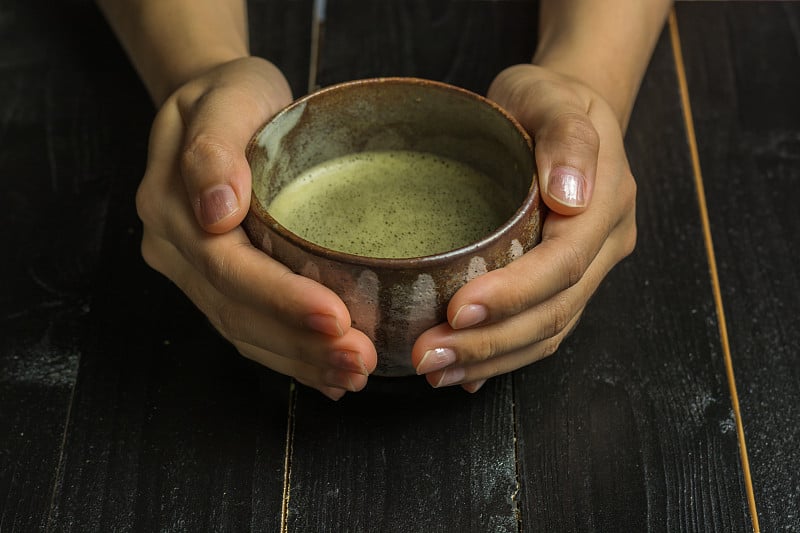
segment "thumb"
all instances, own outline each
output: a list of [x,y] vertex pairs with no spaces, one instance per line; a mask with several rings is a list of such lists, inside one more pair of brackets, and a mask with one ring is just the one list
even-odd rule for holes
[[599,136],[588,116],[580,112],[567,112],[558,115],[545,122],[535,136],[535,152],[539,176],[542,198],[551,210],[563,215],[574,215],[583,212],[589,204],[593,191],[596,173],[599,147]]
[[249,210],[252,183],[250,167],[246,157],[246,148],[252,136],[280,107],[292,100],[287,86],[273,99],[266,99],[262,96],[265,91],[249,93],[245,91],[223,87],[208,91],[182,113],[186,124],[186,134],[180,162],[180,171],[198,223],[205,231],[213,233],[225,233],[239,225]]
[[215,128],[214,124],[221,119],[213,117],[211,121],[198,127],[195,135],[188,137],[181,159],[181,174],[197,220],[203,229],[212,233],[224,233],[238,226],[242,221],[249,208],[251,189],[251,174],[245,155],[246,140],[235,138],[229,129],[224,135]]

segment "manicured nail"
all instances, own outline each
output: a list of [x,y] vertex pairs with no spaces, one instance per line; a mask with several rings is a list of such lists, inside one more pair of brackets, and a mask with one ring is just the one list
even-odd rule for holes
[[582,173],[575,168],[563,166],[559,166],[551,170],[548,182],[548,194],[554,199],[560,203],[570,207],[584,207],[586,204],[585,194],[586,180]]
[[324,373],[323,378],[324,382],[331,386],[343,389],[352,392],[356,392],[361,389],[357,386],[353,378],[357,377],[349,372],[335,369],[330,369]]
[[417,374],[426,374],[446,367],[456,361],[456,354],[452,349],[446,348],[435,348],[426,352],[416,368]]
[[232,188],[227,183],[209,188],[202,192],[200,198],[200,214],[202,222],[207,225],[211,225],[230,216],[239,210],[238,200]]
[[451,324],[454,329],[462,329],[476,325],[484,321],[488,315],[488,311],[485,306],[476,304],[466,304],[459,308],[456,313]]
[[335,316],[326,314],[311,314],[306,317],[305,322],[308,327],[316,331],[330,336],[339,337],[343,336],[343,331]]
[[473,394],[477,392],[487,381],[484,379],[478,381],[462,384],[462,388],[466,391]]
[[452,367],[444,370],[438,382],[435,386],[437,388],[455,384],[463,380],[466,374],[465,368],[461,367]]
[[342,351],[336,351],[331,354],[331,364],[341,369],[367,376],[370,374],[360,354],[356,352]]
[[338,401],[343,397],[346,392],[345,390],[329,387],[324,387],[326,388],[319,389],[321,393],[330,399],[334,401]]

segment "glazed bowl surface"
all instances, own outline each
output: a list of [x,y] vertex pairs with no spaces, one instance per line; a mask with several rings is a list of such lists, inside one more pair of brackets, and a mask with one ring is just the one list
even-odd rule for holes
[[[447,303],[459,288],[472,279],[491,270],[503,267],[540,242],[544,205],[540,200],[532,142],[521,126],[498,105],[472,92],[439,82],[414,78],[378,78],[338,84],[303,97],[277,114],[256,133],[246,150],[253,177],[253,191],[249,212],[243,225],[253,244],[294,271],[332,289],[347,305],[353,326],[366,333],[375,344],[378,354],[377,376],[399,376],[415,374],[410,355],[413,344],[421,333],[446,319]],[[476,240],[450,250],[408,257],[375,257],[337,250],[314,243],[286,228],[271,215],[268,208],[277,195],[300,174],[315,166],[354,153],[399,150],[425,153],[462,162],[490,177],[509,199],[502,215],[503,223]]]

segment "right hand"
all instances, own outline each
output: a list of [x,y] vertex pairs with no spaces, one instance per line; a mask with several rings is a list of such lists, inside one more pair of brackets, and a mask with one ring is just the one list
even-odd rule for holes
[[299,275],[252,246],[241,225],[250,205],[251,176],[244,149],[258,128],[292,100],[289,86],[278,69],[264,60],[248,57],[221,64],[179,88],[162,106],[152,127],[146,172],[136,195],[137,209],[144,226],[142,253],[147,263],[173,281],[243,355],[311,387],[336,400],[347,391],[361,390],[378,362],[375,347],[365,334],[351,327],[349,311],[339,297],[324,286]]

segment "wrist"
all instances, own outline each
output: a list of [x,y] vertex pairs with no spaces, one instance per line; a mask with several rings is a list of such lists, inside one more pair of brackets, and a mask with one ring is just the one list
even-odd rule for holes
[[206,49],[202,56],[175,58],[169,62],[165,61],[156,67],[161,73],[142,77],[153,81],[146,85],[152,97],[157,106],[162,105],[167,98],[181,87],[225,64],[249,57],[248,50],[234,47]]
[[121,42],[155,103],[160,106],[171,93],[184,84],[218,65],[249,55],[246,3],[239,0],[95,0]]
[[639,81],[638,77],[620,75],[612,70],[605,67],[589,54],[584,54],[572,48],[562,51],[557,48],[539,49],[532,60],[534,64],[586,86],[606,101],[613,111],[621,128],[625,129],[638,89]]

